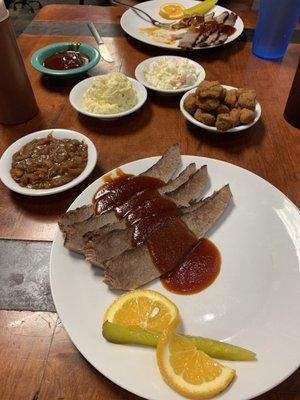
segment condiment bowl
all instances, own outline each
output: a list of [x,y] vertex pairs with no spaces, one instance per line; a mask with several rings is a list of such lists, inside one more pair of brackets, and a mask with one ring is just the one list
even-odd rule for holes
[[[135,71],[135,75],[136,79],[146,87],[160,94],[165,95],[176,95],[181,94],[192,89],[200,84],[205,78],[206,74],[204,69],[201,65],[194,61],[185,57],[165,55],[164,56],[160,56],[149,58],[143,61],[136,67]],[[196,72],[198,76],[194,84],[176,89],[161,89],[156,87],[152,85],[147,81],[145,76],[144,71],[149,65],[156,61],[162,60],[160,59],[175,59],[188,60],[191,65],[195,67]]]
[[[39,131],[26,135],[15,142],[9,147],[6,150],[3,154],[0,160],[0,178],[4,185],[13,191],[24,195],[33,196],[41,196],[50,195],[65,191],[79,184],[90,175],[96,164],[97,160],[97,151],[92,141],[81,133],[66,129],[48,129]],[[80,141],[84,141],[88,147],[88,160],[85,168],[80,175],[71,181],[64,185],[48,189],[33,189],[20,186],[11,176],[10,171],[12,164],[12,156],[26,144],[32,141],[32,140],[47,137],[49,133],[52,133],[55,138],[60,139],[76,139]]]
[[86,64],[80,67],[66,70],[59,70],[51,69],[47,68],[43,65],[46,58],[58,52],[63,52],[69,50],[69,46],[73,43],[69,42],[58,42],[46,46],[38,50],[32,55],[31,59],[31,63],[34,68],[40,72],[44,74],[50,75],[56,77],[65,78],[69,78],[77,76],[85,73],[93,67],[99,62],[100,58],[100,54],[98,50],[94,47],[89,44],[85,43],[81,43],[79,47],[80,52],[88,57],[90,61]]
[[[193,124],[208,131],[216,133],[220,133],[224,134],[229,133],[235,133],[243,131],[249,128],[255,124],[259,119],[261,115],[261,108],[260,104],[256,101],[255,112],[255,118],[253,122],[249,124],[245,125],[240,125],[230,129],[226,131],[222,131],[218,130],[215,126],[210,126],[203,123],[197,120],[190,114],[185,110],[184,105],[185,98],[191,93],[193,93],[196,91],[196,87],[183,95],[180,102],[180,109],[185,118]],[[238,88],[226,85],[222,85],[225,89],[229,90],[233,89],[237,89]]]
[[83,104],[83,98],[84,94],[91,85],[93,80],[97,77],[91,77],[83,80],[73,87],[70,93],[69,98],[70,102],[74,109],[83,114],[88,116],[97,118],[103,120],[114,120],[122,117],[132,113],[136,111],[142,107],[145,102],[147,98],[147,91],[143,85],[135,79],[128,77],[128,78],[132,83],[135,90],[137,94],[137,104],[130,109],[119,113],[113,114],[101,114],[89,112],[84,109]]

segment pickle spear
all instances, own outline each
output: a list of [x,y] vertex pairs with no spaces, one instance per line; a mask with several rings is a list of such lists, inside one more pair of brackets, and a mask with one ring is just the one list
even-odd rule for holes
[[[123,344],[135,344],[156,347],[160,333],[133,327],[128,327],[105,321],[102,327],[102,333],[105,339],[112,343]],[[248,361],[256,359],[256,354],[249,350],[226,343],[210,339],[197,336],[180,335],[191,341],[198,349],[203,351],[211,357],[220,359],[236,361]]]
[[203,15],[213,8],[216,4],[218,0],[205,0],[205,1],[192,7],[188,8],[183,10],[184,15],[188,15],[195,14],[195,13]]

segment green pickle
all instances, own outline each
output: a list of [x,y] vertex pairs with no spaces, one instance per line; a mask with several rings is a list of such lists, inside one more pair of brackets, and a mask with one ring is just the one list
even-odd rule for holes
[[[135,344],[156,347],[160,333],[156,332],[153,332],[134,327],[127,327],[106,321],[105,321],[102,327],[102,333],[105,339],[112,343],[121,344]],[[181,335],[179,336],[183,336],[190,341],[200,350],[201,350],[213,358],[236,361],[248,361],[256,359],[256,354],[249,350],[240,347],[214,340],[197,336]]]
[[183,11],[184,15],[188,15],[195,14],[195,13],[203,15],[213,8],[216,4],[218,0],[205,0],[205,1],[201,3],[190,8],[188,8]]

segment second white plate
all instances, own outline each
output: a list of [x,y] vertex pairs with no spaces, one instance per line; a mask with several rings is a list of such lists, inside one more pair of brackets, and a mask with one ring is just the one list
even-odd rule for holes
[[[122,29],[130,36],[144,43],[152,45],[156,47],[164,48],[182,51],[185,51],[178,47],[177,43],[171,44],[162,43],[155,41],[141,31],[141,28],[149,28],[154,26],[152,24],[139,16],[132,10],[128,9],[122,16],[120,22]],[[159,14],[159,7],[167,2],[164,0],[152,0],[147,2],[138,3],[137,7],[148,13],[150,15],[155,19],[161,22],[173,22],[162,18]],[[222,46],[236,39],[243,32],[244,26],[242,19],[238,16],[235,26],[236,30],[235,33],[228,38],[225,43],[217,46],[211,46],[203,48],[198,48],[194,51],[201,51],[212,48]],[[200,1],[188,0],[181,0],[178,2],[188,8],[194,6],[200,3]],[[217,16],[224,11],[231,11],[226,8],[216,5],[213,10]]]

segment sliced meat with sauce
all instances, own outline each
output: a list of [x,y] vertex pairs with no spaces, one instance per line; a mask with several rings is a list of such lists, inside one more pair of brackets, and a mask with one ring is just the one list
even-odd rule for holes
[[[143,243],[147,239],[147,235],[151,234],[156,225],[161,223],[161,220],[170,216],[176,216],[181,214],[179,207],[185,207],[188,211],[188,206],[198,198],[202,193],[207,185],[208,180],[207,167],[203,166],[184,184],[176,190],[168,195],[162,196],[157,193],[152,202],[147,200],[134,209],[134,204],[131,204],[132,213],[127,214],[127,224],[120,220],[121,229],[116,229],[103,235],[103,231],[93,235],[91,232],[88,236],[88,241],[84,247],[84,251],[87,261],[102,268],[103,262],[122,253],[123,252]],[[128,222],[131,228],[126,229]],[[115,224],[115,228],[119,224]]]
[[[178,188],[186,183],[189,179],[196,171],[196,167],[195,163],[191,163],[175,178],[165,185],[158,189],[159,193],[162,195],[165,193],[170,193],[174,191]],[[96,230],[90,231],[83,235],[84,242],[86,243],[90,240],[94,240],[95,238],[99,239],[102,235],[114,230],[127,229],[126,219],[122,219],[114,223],[103,226]],[[178,197],[178,191],[173,195]],[[204,177],[204,173],[202,176]]]
[[227,11],[225,11],[223,12],[214,18],[217,23],[220,24],[224,23],[224,21],[228,18],[229,14],[229,12]]
[[[96,214],[92,215],[89,219],[72,225],[67,227],[64,232],[65,236],[65,246],[69,249],[79,253],[83,253],[83,249],[86,242],[85,234],[89,237],[88,233],[95,231],[98,231],[102,229],[106,232],[110,231],[110,225],[114,229],[116,228],[112,225],[119,223],[119,219],[117,215],[114,210],[101,214]],[[168,192],[173,189],[175,189],[183,182],[185,182],[192,173],[196,169],[195,164],[191,164],[176,179],[172,180],[169,184],[165,185],[158,189],[161,193]]]
[[186,207],[190,204],[198,199],[206,187],[208,183],[208,174],[206,164],[200,168],[182,185],[172,192],[167,194],[168,198],[174,202],[177,207]]
[[220,33],[218,37],[214,42],[213,44],[215,45],[219,45],[224,43],[228,38],[228,35],[225,33]]
[[[114,229],[108,232],[102,231],[100,235],[96,233],[90,232],[88,238],[86,246],[84,248],[84,253],[87,261],[96,266],[104,269],[104,262],[119,255],[123,252],[131,249],[135,247],[133,241],[134,231],[134,227],[128,228],[125,220],[119,222],[124,222],[124,227],[120,228],[120,224],[115,224]],[[202,206],[205,201],[204,199],[190,206],[183,208],[179,211],[183,214],[190,213],[195,211]]]
[[226,185],[218,191],[215,192],[210,196],[204,199],[199,206],[192,211],[188,213],[184,213],[181,219],[198,238],[203,237],[210,228],[214,225],[217,220],[223,213],[229,204],[232,198],[232,194],[229,185]]
[[170,147],[154,165],[140,175],[158,179],[165,183],[169,182],[172,177],[179,166],[181,162],[181,158],[178,144],[175,144]]
[[[157,163],[156,163],[141,175],[163,180],[166,184],[171,178],[180,164],[181,160],[180,157],[179,146],[178,144],[174,144],[164,153]],[[93,214],[94,207],[91,203],[90,205],[85,205],[74,210],[68,211],[60,217],[58,222],[60,230],[64,233],[68,227],[76,223],[80,223],[90,218]]]
[[199,44],[196,45],[199,47],[205,47],[213,45],[215,41],[218,37],[220,32],[216,31],[212,33],[203,41],[200,41]]
[[225,25],[232,26],[232,27],[234,26],[237,19],[237,15],[235,13],[231,12],[230,14],[223,23]]
[[196,28],[190,28],[179,41],[178,46],[179,47],[185,49],[192,49],[197,41],[198,37],[201,35],[202,29],[198,27]]
[[[89,232],[101,229],[103,226],[106,232],[110,230],[106,225],[118,223],[119,218],[114,209],[112,211],[101,214],[94,215],[87,220],[80,223],[69,226],[65,233],[65,246],[70,249],[79,253],[83,253],[85,242],[85,235]],[[185,186],[183,185],[184,189],[175,191],[174,197],[175,201],[185,206],[187,201],[192,201],[196,199],[195,194],[198,189],[192,184]],[[201,173],[197,171],[192,178],[192,182],[199,181],[199,185],[206,184],[208,179],[206,167],[202,167]],[[175,180],[169,185],[166,184],[167,188],[162,186],[158,191],[162,193],[167,192],[172,188],[176,187]],[[177,182],[181,182],[183,176],[179,175]],[[194,166],[189,167],[189,171],[194,170]],[[184,179],[186,179],[186,175],[184,173]],[[186,192],[188,188],[190,192]],[[136,195],[132,195],[133,199]]]
[[[81,208],[67,212],[60,220],[59,226],[65,237],[65,246],[71,250],[78,252],[82,252],[82,238],[85,233],[98,229],[105,225],[117,222],[118,219],[114,212],[108,212],[104,214],[95,215],[95,214],[90,215],[87,219],[82,219],[82,215],[86,212],[86,208],[92,206],[83,206],[84,210]],[[143,176],[159,180],[166,183],[169,181],[181,163],[179,148],[178,144],[176,144],[171,146],[155,164],[139,176]],[[76,217],[78,214],[78,221],[69,223],[70,220],[74,221]]]
[[204,16],[203,16],[199,14],[195,14],[191,16],[190,23],[189,25],[192,27],[199,27],[205,20]]
[[199,14],[196,13],[190,16],[185,16],[182,18],[177,22],[173,24],[172,24],[171,28],[174,29],[180,29],[185,28],[191,26],[191,22],[194,17],[198,18],[199,17],[201,22],[204,20],[203,16]]
[[204,18],[204,22],[212,21],[214,18],[215,13],[213,12],[210,13],[205,15]]
[[158,189],[161,194],[172,192],[188,181],[188,180],[196,171],[196,165],[195,163],[191,163],[175,178],[169,182],[164,186],[162,188]]
[[[170,271],[179,266],[177,261],[182,259],[187,254],[183,254],[180,247],[180,238],[172,237],[172,241],[168,239],[168,243],[164,243],[165,234],[161,239],[158,235],[162,232],[155,232],[162,244],[158,251],[159,255],[169,267],[163,270],[157,266],[157,257],[150,251],[151,247],[148,242],[131,250],[126,251],[105,263],[105,282],[111,289],[131,290],[137,288]],[[198,238],[203,237],[206,232],[210,229],[228,206],[232,197],[229,184],[203,201],[201,206],[192,212],[183,215],[180,219],[185,227],[191,232],[187,235],[194,235]],[[171,258],[177,262],[168,264],[169,251],[172,253]],[[172,223],[178,219],[169,221],[170,226],[166,229],[172,228]]]
[[[79,224],[76,224],[74,230],[74,225],[70,227],[65,236],[65,246],[70,249],[79,253],[83,253],[85,244],[85,234],[100,229],[104,227],[106,232],[111,230],[105,226],[109,224],[116,224],[119,220],[115,210],[107,213],[92,216],[90,219]],[[166,194],[166,199],[172,200],[177,207],[184,207],[196,200],[204,189],[208,182],[207,167],[203,166],[185,183],[173,192]],[[166,189],[161,189],[157,190],[162,194]],[[177,181],[180,181],[181,176],[179,176]],[[133,200],[138,195],[133,196]],[[174,182],[172,182],[172,186],[174,187]],[[88,238],[92,238],[90,234]]]
[[213,33],[218,31],[218,23],[214,20],[210,21],[209,21],[204,24],[201,34],[198,38],[196,42],[196,46],[198,47],[202,46],[200,45],[205,42]]
[[224,12],[216,16],[212,13],[207,15],[202,19],[195,16],[185,17],[180,21],[172,26],[173,29],[189,28],[185,33],[179,32],[178,36],[179,40],[178,47],[186,49],[190,49],[194,47],[205,47],[222,44],[226,41],[228,37],[234,33],[236,29],[234,27],[237,17],[236,13],[230,13],[224,10]]

